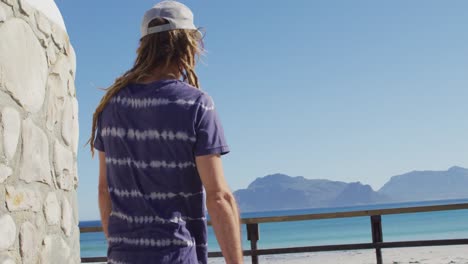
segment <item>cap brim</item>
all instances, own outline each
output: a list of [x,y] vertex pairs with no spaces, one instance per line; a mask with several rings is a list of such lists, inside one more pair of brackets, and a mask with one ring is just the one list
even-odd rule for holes
[[161,25],[159,26],[151,27],[147,29],[146,34],[142,34],[141,38],[145,37],[147,35],[163,32],[171,30],[181,29],[186,30],[196,30],[196,34],[197,40],[201,40],[204,38],[205,32],[199,29],[195,28],[179,28],[170,23],[168,24]]

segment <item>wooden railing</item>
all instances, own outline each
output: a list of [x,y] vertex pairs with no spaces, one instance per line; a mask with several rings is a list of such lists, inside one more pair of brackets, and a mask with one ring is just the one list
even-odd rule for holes
[[[409,241],[387,242],[383,242],[383,236],[381,216],[386,215],[429,212],[468,209],[468,203],[457,204],[398,208],[371,210],[339,212],[287,216],[249,218],[241,219],[241,223],[246,224],[247,230],[247,237],[250,242],[251,246],[250,250],[244,250],[244,256],[251,256],[253,264],[259,263],[258,256],[263,255],[298,253],[326,251],[356,250],[369,249],[375,249],[376,255],[376,264],[383,264],[381,248],[388,248],[414,247],[427,246],[432,246],[455,245],[468,244],[468,238],[464,239],[451,239],[429,240]],[[257,249],[257,243],[259,239],[259,224],[268,223],[296,221],[358,217],[366,217],[370,217],[372,239],[372,243],[345,244],[283,248]],[[107,262],[105,257],[83,257],[81,263]],[[80,227],[80,233],[97,232],[102,232],[102,228],[98,226],[94,227]],[[209,252],[208,257],[222,257],[222,252]]]

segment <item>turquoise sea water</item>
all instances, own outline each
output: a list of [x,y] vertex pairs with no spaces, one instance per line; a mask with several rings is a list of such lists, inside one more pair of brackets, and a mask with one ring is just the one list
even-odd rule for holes
[[[260,233],[259,248],[268,248],[322,245],[371,242],[371,235],[369,217],[355,217],[353,218],[304,221],[263,224],[259,225]],[[446,211],[426,213],[418,213],[382,216],[382,220],[384,241],[414,240],[427,239],[468,238],[468,210],[456,210],[454,211]],[[242,218],[294,215],[331,212],[365,210],[406,207],[430,205],[464,203],[468,203],[468,199],[460,200],[402,203],[350,207],[296,210],[246,213],[242,214]],[[81,257],[106,256],[107,245],[103,233],[86,233],[81,235]],[[209,251],[220,251],[213,230],[209,226],[208,236]],[[100,221],[81,221],[79,226],[95,226],[100,225]],[[243,226],[243,238],[244,248],[249,248],[249,242],[246,236],[245,226]]]

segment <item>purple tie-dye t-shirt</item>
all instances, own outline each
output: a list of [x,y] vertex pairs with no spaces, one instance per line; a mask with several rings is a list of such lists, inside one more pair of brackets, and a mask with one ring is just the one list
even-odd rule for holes
[[214,154],[225,154],[229,152],[222,128],[212,100],[207,94],[179,80],[164,80],[146,84],[131,84],[119,91],[111,100],[99,117],[95,148],[105,153],[108,186],[112,204],[112,210],[109,220],[109,236],[108,263],[207,263],[207,246],[205,194],[195,163],[195,156]]

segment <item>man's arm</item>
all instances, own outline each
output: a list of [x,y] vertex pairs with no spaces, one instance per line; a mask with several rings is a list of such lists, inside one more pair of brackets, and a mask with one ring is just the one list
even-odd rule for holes
[[196,162],[198,171],[206,191],[206,200],[208,210],[217,239],[227,264],[234,264],[243,263],[242,249],[240,235],[240,223],[238,209],[234,197],[228,187],[224,177],[221,159],[219,155],[196,156]]
[[108,222],[111,211],[111,202],[109,193],[108,188],[106,173],[105,153],[99,150],[99,171],[98,196],[101,221],[104,233],[107,239],[108,236]]

